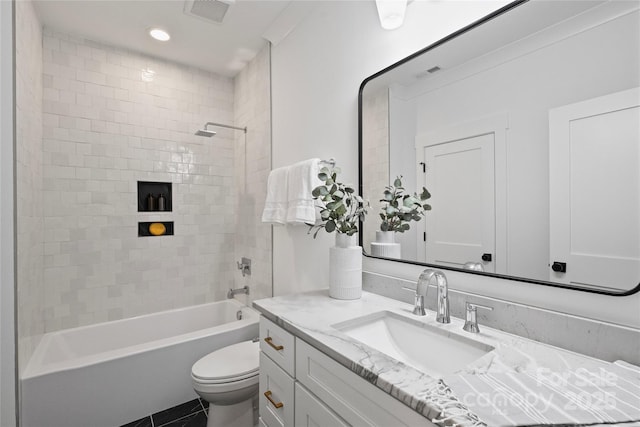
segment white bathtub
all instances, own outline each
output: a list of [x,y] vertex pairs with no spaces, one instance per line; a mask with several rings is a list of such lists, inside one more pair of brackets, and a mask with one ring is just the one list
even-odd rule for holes
[[[227,300],[126,319],[45,334],[29,362],[21,379],[21,410],[23,427],[115,427],[198,397],[192,389],[190,375],[192,363],[208,353],[231,344],[255,338],[258,334],[258,313],[234,300]],[[235,320],[238,309],[243,313],[242,320]]]

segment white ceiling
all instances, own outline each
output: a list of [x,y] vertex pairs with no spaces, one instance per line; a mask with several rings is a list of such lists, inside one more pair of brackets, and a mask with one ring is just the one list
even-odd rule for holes
[[[290,21],[281,17],[292,14],[285,12],[292,0],[237,0],[230,6],[222,25],[183,13],[185,0],[136,0],[132,1],[116,0],[101,1],[89,0],[39,0],[34,2],[37,13],[44,26],[66,33],[141,52],[153,56],[178,62],[232,77],[267,44],[262,34],[274,32],[274,26],[282,26],[282,20],[291,25]],[[148,29],[152,27],[159,27],[168,31],[172,38],[167,42],[159,42],[148,36]],[[290,29],[279,28],[279,32],[286,34]]]

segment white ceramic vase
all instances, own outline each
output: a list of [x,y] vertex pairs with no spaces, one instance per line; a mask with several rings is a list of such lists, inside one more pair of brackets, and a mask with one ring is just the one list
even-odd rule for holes
[[329,294],[331,298],[346,300],[360,299],[362,292],[362,252],[361,247],[356,245],[356,235],[349,236],[342,233],[336,233],[336,237],[335,246],[330,248],[330,265],[329,263],[330,283]]
[[395,231],[376,231],[376,241],[371,243],[371,255],[380,257],[400,259],[401,257],[401,244],[395,242]]

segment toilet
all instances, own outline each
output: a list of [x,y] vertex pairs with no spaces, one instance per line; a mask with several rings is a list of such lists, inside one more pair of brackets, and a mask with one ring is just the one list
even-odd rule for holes
[[252,427],[254,423],[254,402],[257,398],[259,386],[259,342],[247,341],[222,348],[207,355],[198,360],[192,367],[191,373],[193,388],[200,397],[209,403],[208,422],[206,427]]

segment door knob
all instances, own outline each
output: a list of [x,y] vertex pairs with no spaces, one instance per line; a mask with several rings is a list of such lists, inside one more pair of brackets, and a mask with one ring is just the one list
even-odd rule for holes
[[491,262],[492,260],[492,254],[488,253],[484,253],[481,258],[483,261],[487,262]]
[[551,267],[554,272],[565,273],[566,273],[566,264],[567,263],[554,261]]

